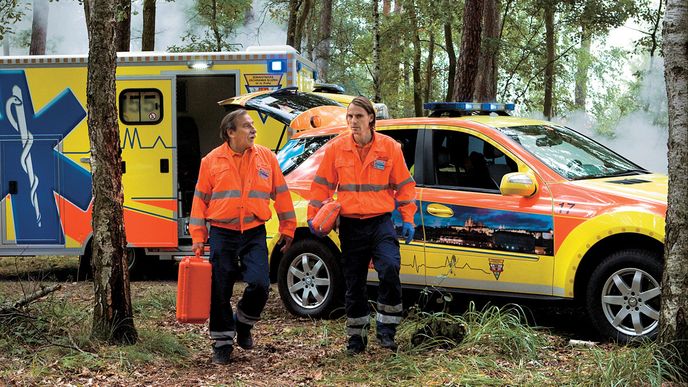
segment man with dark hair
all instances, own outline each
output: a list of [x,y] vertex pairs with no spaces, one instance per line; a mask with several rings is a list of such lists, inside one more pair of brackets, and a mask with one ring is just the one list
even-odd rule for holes
[[[240,347],[250,349],[254,346],[250,328],[257,322],[267,301],[270,285],[265,223],[271,216],[269,205],[270,199],[274,200],[274,205],[280,223],[279,228],[280,238],[277,244],[283,244],[281,251],[285,252],[291,245],[296,225],[295,213],[285,180],[275,155],[267,148],[254,143],[256,131],[251,118],[243,108],[226,114],[220,125],[220,137],[225,142],[202,159],[191,212],[189,227],[193,242],[192,249],[198,255],[203,254],[205,242],[209,240],[212,269],[211,306],[209,327],[211,340],[214,340],[212,362],[218,364],[229,364],[235,336]],[[233,314],[230,301],[234,284],[237,278],[242,278],[248,284]],[[211,224],[209,234],[205,223]]]
[[[415,183],[406,166],[400,144],[390,137],[375,131],[375,111],[370,101],[364,97],[356,97],[347,108],[347,124],[350,130],[333,139],[326,147],[324,156],[311,187],[312,194],[308,208],[309,225],[320,207],[337,192],[337,200],[341,203],[339,233],[342,252],[341,264],[346,283],[347,353],[356,355],[366,349],[370,315],[367,293],[367,271],[371,257],[379,279],[376,322],[378,341],[382,347],[396,351],[397,345],[395,341],[396,329],[401,320],[402,310],[399,242],[391,217],[391,212],[397,207],[403,220],[402,235],[408,245],[414,238],[415,193]],[[311,226],[311,232],[317,234]]]

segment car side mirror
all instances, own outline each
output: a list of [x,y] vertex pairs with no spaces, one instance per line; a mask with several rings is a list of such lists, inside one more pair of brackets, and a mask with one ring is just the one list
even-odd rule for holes
[[516,172],[508,173],[503,176],[500,185],[500,191],[502,195],[516,196],[529,197],[533,195],[537,192],[537,183],[532,173]]

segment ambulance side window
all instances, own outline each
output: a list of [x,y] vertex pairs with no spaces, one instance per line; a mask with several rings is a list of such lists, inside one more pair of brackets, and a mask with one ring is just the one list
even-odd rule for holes
[[162,103],[162,95],[160,91],[156,89],[124,89],[119,96],[119,110],[120,120],[126,124],[158,124],[162,119],[163,112]]
[[415,170],[415,153],[418,133],[418,129],[397,129],[393,130],[384,130],[381,132],[391,137],[399,143],[401,147],[406,165],[413,177]]

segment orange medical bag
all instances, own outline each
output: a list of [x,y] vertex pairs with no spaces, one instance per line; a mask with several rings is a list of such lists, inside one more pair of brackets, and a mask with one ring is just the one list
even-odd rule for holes
[[210,312],[211,290],[211,277],[212,269],[211,264],[207,260],[197,256],[184,257],[179,266],[177,295],[176,306],[176,319],[180,322],[202,324],[209,318]]
[[339,215],[341,207],[340,203],[336,201],[328,201],[320,208],[312,220],[312,225],[316,232],[322,235],[328,235],[334,227],[337,219]]

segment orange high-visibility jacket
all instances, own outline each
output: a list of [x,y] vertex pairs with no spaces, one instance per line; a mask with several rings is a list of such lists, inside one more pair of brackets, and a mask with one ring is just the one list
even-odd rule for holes
[[414,223],[414,215],[417,208],[415,202],[415,183],[406,166],[400,144],[387,135],[375,132],[372,144],[365,161],[361,161],[351,132],[347,131],[329,142],[326,146],[324,156],[311,186],[311,195],[308,208],[308,218],[312,220],[323,202],[337,191],[337,200],[341,205],[340,215],[348,217],[365,218],[391,212],[397,207],[404,222]]
[[293,237],[296,225],[296,219],[290,194],[276,157],[268,148],[256,144],[245,151],[249,153],[248,161],[247,176],[241,176],[234,160],[229,145],[225,143],[213,150],[202,159],[192,206],[189,228],[193,243],[206,242],[208,235],[206,220],[213,226],[242,231],[261,225],[271,218],[271,212],[269,206],[270,199],[276,201],[274,205],[279,219],[279,234]]

